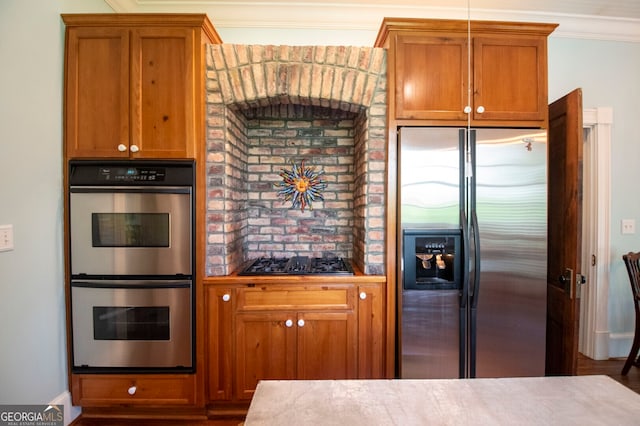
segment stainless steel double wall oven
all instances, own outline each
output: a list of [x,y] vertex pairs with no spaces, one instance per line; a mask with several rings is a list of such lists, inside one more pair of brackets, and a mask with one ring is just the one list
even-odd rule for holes
[[74,373],[110,370],[163,371],[194,371],[194,294],[193,290],[194,256],[194,189],[195,177],[193,161],[101,161],[84,160],[69,162],[69,228],[72,341]]

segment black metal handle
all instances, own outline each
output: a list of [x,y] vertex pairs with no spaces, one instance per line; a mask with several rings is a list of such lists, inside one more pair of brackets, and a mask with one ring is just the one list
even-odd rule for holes
[[467,305],[467,301],[469,293],[469,245],[470,247],[469,238],[469,232],[467,219],[463,208],[460,213],[460,219],[462,227],[463,251],[463,270],[461,294],[460,303],[460,308],[465,309]]
[[472,224],[474,236],[474,281],[473,292],[471,295],[471,306],[473,309],[477,308],[479,295],[480,285],[481,254],[480,249],[480,242],[477,215],[475,209],[472,212]]

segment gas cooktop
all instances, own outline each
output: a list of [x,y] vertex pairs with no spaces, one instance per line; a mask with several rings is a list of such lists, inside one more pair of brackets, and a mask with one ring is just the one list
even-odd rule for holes
[[283,257],[261,257],[254,260],[237,275],[294,275],[317,274],[333,274],[353,275],[354,273],[348,260],[340,257],[318,257],[296,256],[291,258]]

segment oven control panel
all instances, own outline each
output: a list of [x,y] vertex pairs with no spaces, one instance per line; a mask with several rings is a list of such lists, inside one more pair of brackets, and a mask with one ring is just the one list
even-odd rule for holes
[[193,187],[195,180],[195,165],[193,161],[169,160],[139,160],[135,161],[83,160],[71,160],[69,166],[69,186],[129,186],[151,186],[155,185],[162,186],[186,186]]
[[146,181],[150,181],[163,182],[166,175],[166,168],[130,167],[101,167],[98,172],[99,174],[99,178],[104,181],[117,182]]

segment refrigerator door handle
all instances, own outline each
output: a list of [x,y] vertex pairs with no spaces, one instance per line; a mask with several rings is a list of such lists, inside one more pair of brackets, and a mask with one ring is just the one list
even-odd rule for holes
[[477,309],[480,285],[480,276],[481,260],[480,243],[477,214],[475,210],[473,210],[471,219],[472,223],[474,246],[474,274],[473,281],[474,281],[470,296],[471,300],[471,309]]
[[468,297],[469,297],[469,269],[470,253],[469,246],[470,248],[469,231],[468,222],[464,210],[460,211],[462,230],[462,235],[463,245],[462,249],[463,253],[463,261],[462,276],[460,309],[466,309]]

